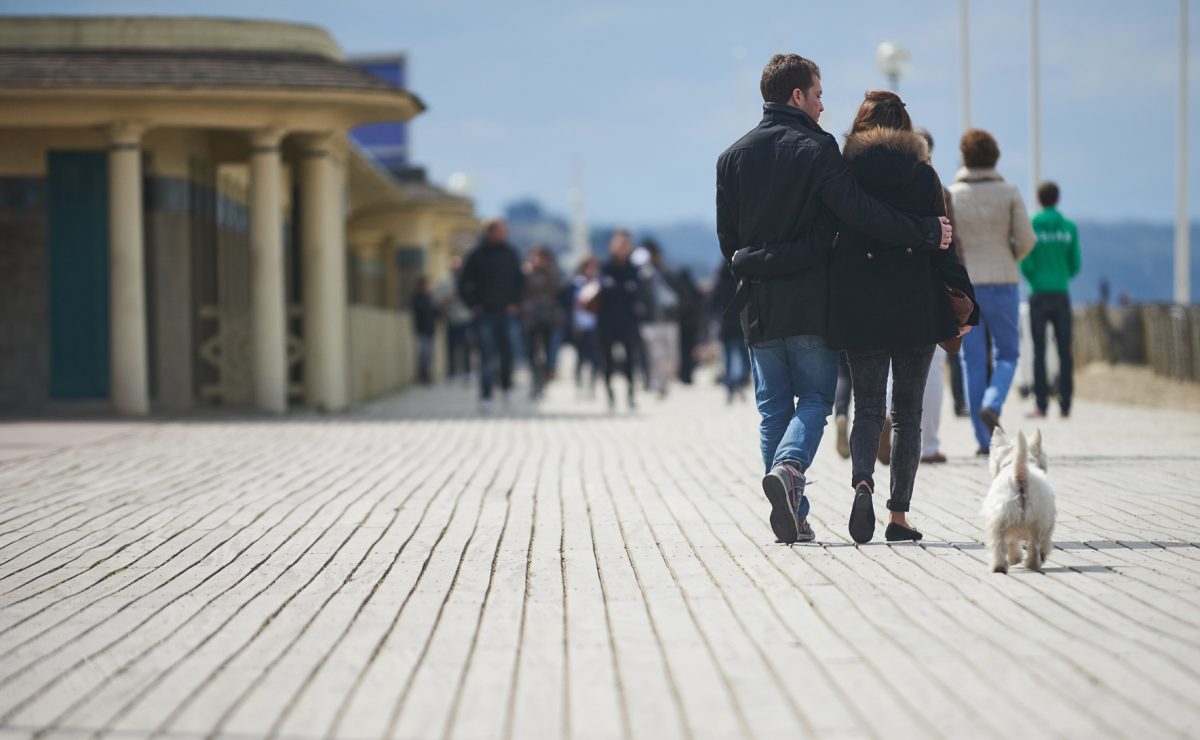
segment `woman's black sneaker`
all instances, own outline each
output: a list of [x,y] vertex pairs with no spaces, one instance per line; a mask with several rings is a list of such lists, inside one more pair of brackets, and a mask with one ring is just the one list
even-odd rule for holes
[[888,542],[909,541],[917,541],[921,540],[923,536],[920,531],[893,523],[889,523],[885,531],[885,538]]
[[849,521],[849,531],[852,538],[857,544],[864,544],[870,541],[873,537],[875,526],[875,519],[873,510],[872,493],[871,489],[864,483],[856,488]]

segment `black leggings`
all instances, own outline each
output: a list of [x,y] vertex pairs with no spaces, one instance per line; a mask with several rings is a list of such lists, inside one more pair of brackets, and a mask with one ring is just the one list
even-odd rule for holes
[[601,336],[602,353],[605,385],[610,397],[612,396],[612,389],[611,382],[614,369],[613,347],[618,343],[623,346],[625,356],[624,373],[628,381],[628,394],[631,399],[634,394],[634,369],[637,365],[638,359],[638,338],[636,334],[611,336],[607,335]]
[[934,351],[934,344],[922,347],[893,350],[877,350],[847,353],[853,383],[855,412],[850,441],[853,474],[852,487],[865,479],[874,491],[875,486],[873,476],[883,420],[889,367],[892,371],[893,384],[891,482],[888,510],[896,512],[908,512],[921,452],[921,425],[923,394]]

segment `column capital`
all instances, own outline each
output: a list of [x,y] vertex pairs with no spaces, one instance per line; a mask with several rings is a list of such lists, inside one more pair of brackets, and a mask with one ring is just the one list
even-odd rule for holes
[[109,139],[110,148],[117,149],[136,148],[140,147],[142,138],[149,126],[145,122],[137,121],[116,121],[109,124],[106,128],[106,132]]
[[328,157],[336,163],[345,160],[348,148],[344,131],[330,131],[314,132],[297,135],[296,140],[300,146],[300,151],[302,159],[316,159]]
[[282,139],[287,133],[287,129],[281,126],[270,126],[251,131],[249,135],[252,154],[263,152],[277,151]]

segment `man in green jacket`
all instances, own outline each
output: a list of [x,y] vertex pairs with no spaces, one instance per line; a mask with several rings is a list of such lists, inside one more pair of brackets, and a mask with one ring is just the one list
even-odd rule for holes
[[1079,272],[1081,260],[1076,225],[1058,212],[1059,189],[1055,183],[1047,181],[1038,187],[1038,199],[1042,209],[1031,220],[1037,240],[1032,252],[1021,261],[1020,267],[1030,286],[1029,312],[1034,352],[1034,390],[1037,406],[1034,417],[1044,417],[1048,407],[1049,386],[1045,367],[1047,322],[1053,326],[1059,358],[1059,402],[1063,418],[1069,416],[1073,386],[1072,335],[1072,315],[1068,289],[1070,280]]

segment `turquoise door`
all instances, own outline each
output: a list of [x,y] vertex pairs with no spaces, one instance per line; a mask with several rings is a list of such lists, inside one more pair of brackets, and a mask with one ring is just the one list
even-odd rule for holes
[[51,397],[56,398],[94,398],[109,396],[109,275],[108,252],[107,156],[104,151],[59,151],[48,154],[48,210]]

